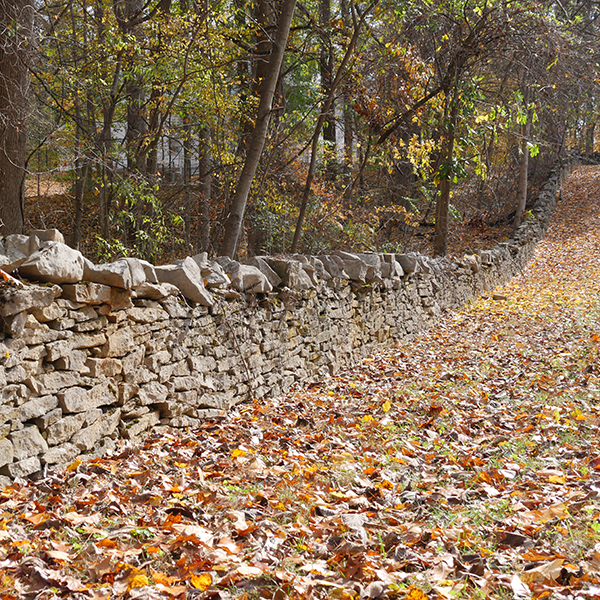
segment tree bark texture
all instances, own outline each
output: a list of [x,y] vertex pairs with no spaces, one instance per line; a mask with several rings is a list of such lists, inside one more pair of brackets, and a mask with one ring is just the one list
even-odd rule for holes
[[0,235],[22,233],[24,224],[23,207],[27,135],[26,131],[28,108],[28,92],[29,86],[28,65],[31,52],[33,15],[34,9],[29,0],[0,0]]

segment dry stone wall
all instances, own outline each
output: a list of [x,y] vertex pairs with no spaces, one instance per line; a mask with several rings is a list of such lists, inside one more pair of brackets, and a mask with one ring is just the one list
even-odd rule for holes
[[381,347],[403,341],[434,322],[444,310],[456,308],[515,275],[531,257],[537,241],[545,235],[562,177],[568,172],[568,164],[552,174],[540,194],[531,220],[526,220],[511,240],[469,257],[435,260],[416,254],[357,255],[340,252],[330,256],[285,258],[255,257],[248,266],[223,258],[210,262],[204,254],[161,268],[131,258],[107,265],[94,265],[60,242],[58,231],[33,232],[30,236],[8,236],[0,249],[0,268],[46,283],[24,284],[9,279],[0,289],[0,313],[3,329],[0,348],[0,483],[68,464],[80,455],[99,455],[114,448],[118,436],[132,440],[154,427],[191,427],[208,417],[214,417],[242,400],[280,394],[297,382],[309,382],[335,372]]

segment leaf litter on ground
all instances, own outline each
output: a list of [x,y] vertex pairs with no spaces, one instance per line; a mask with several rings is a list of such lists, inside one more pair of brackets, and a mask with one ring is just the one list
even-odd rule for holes
[[507,285],[479,298],[461,311],[448,314],[413,341],[372,356],[355,368],[280,397],[243,405],[197,429],[154,435],[138,446],[122,444],[118,454],[75,463],[36,482],[20,481],[0,493],[0,598],[153,599],[192,598],[237,599],[260,598],[404,598],[411,600],[458,598],[600,598],[600,365],[598,358],[600,347],[600,168],[579,167],[565,185],[550,230],[529,266]]

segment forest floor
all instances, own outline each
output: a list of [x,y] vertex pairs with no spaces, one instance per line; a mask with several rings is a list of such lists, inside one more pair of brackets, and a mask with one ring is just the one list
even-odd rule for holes
[[152,600],[176,598],[300,598],[405,598],[409,600],[460,598],[600,598],[600,168],[580,166],[566,183],[548,237],[539,245],[533,262],[509,284],[458,312],[445,314],[437,326],[408,343],[369,358],[353,369],[282,397],[238,406],[236,410],[195,430],[148,438],[141,447],[121,446],[120,454],[75,464],[38,482],[22,482],[0,493],[0,598],[133,598]]

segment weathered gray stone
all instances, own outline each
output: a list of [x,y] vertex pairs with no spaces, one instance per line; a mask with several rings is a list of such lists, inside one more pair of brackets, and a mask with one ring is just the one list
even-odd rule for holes
[[133,333],[130,327],[125,327],[119,329],[109,336],[100,353],[100,357],[123,357],[134,349],[135,345],[134,340]]
[[169,390],[166,386],[155,381],[151,381],[141,386],[138,393],[139,402],[143,405],[149,405],[165,401],[168,395]]
[[103,414],[102,417],[86,428],[81,430],[72,437],[71,442],[75,445],[83,452],[90,451],[101,438],[105,436],[110,435],[115,431],[119,423],[121,414],[120,409],[115,409]]
[[177,295],[179,293],[179,289],[174,285],[167,283],[157,283],[145,282],[140,287],[133,291],[133,297],[138,298],[145,298],[157,300],[173,295]]
[[336,251],[334,255],[340,258],[343,262],[345,271],[350,279],[356,281],[363,283],[367,283],[367,265],[358,255],[341,251]]
[[78,447],[71,443],[68,442],[64,444],[50,448],[41,458],[41,462],[44,464],[64,464],[72,462],[80,453],[80,451]]
[[29,310],[33,308],[40,309],[51,305],[55,298],[56,290],[52,287],[44,287],[31,285],[24,288],[3,288],[0,293],[0,316],[7,317]]
[[49,426],[59,421],[62,417],[62,411],[59,407],[50,411],[35,419],[35,423],[40,431],[46,430]]
[[19,419],[24,422],[40,417],[54,409],[58,406],[58,400],[57,396],[51,395],[47,395],[45,396],[37,397],[19,407]]
[[86,420],[86,413],[79,413],[79,414],[67,416],[55,422],[47,427],[46,432],[46,440],[49,446],[59,445],[70,440],[70,439],[76,432],[80,430]]
[[8,437],[11,442],[13,447],[13,460],[20,461],[32,456],[36,456],[48,450],[48,445],[40,433],[36,426],[30,426],[18,431],[12,432]]
[[81,253],[60,242],[47,242],[38,250],[29,256],[27,260],[19,266],[19,273],[26,278],[38,281],[57,283],[74,283],[82,280],[84,269],[84,259]]
[[18,234],[12,234],[3,239],[0,239],[0,268],[9,274],[15,271],[21,264],[25,262],[32,251],[30,244],[31,242],[29,236]]
[[110,287],[102,284],[94,283],[78,284],[72,285],[66,284],[62,286],[64,298],[73,302],[84,305],[89,304],[93,305],[100,304],[107,304],[111,306],[114,311],[120,308],[128,308],[132,306],[131,299],[131,292],[128,290]]
[[199,265],[204,284],[208,288],[225,288],[230,286],[230,280],[228,276],[219,264],[215,261],[208,261],[208,255],[205,251],[191,258]]
[[224,270],[231,280],[231,286],[236,290],[240,292],[252,294],[259,293],[269,293],[273,288],[268,279],[257,267],[249,265],[243,265],[236,261],[232,260],[228,257],[219,257],[215,260]]
[[85,258],[83,279],[96,283],[124,289],[130,289],[140,287],[146,280],[146,276],[144,268],[139,260],[132,258],[125,258],[106,264],[95,265]]
[[27,379],[25,383],[32,391],[38,395],[54,394],[60,390],[78,385],[80,377],[79,373],[56,371],[55,372],[45,373]]
[[86,363],[85,363],[89,370],[90,375],[94,377],[114,377],[122,372],[122,364],[119,358],[87,358]]
[[10,463],[1,468],[1,474],[14,478],[20,477],[22,478],[37,472],[42,468],[38,457],[30,457],[20,461]]
[[328,272],[331,277],[336,277],[342,279],[348,279],[350,278],[348,274],[344,268],[344,262],[339,256],[333,255],[319,255],[317,258],[323,263],[324,269]]
[[309,289],[315,286],[309,275],[300,261],[280,258],[263,257],[263,260],[275,271],[282,281],[282,284],[294,290],[302,290]]
[[137,419],[129,420],[122,420],[121,423],[120,430],[123,437],[127,439],[135,439],[138,435],[156,425],[160,422],[160,415],[159,411],[153,411]]
[[13,461],[13,457],[14,455],[12,443],[7,439],[0,439],[0,466],[3,466]]
[[248,264],[257,268],[264,274],[273,288],[275,288],[280,285],[282,281],[278,274],[275,272],[264,258],[260,256],[255,256],[247,260]]
[[176,286],[187,299],[204,306],[212,306],[214,302],[212,296],[205,288],[199,265],[190,257],[171,265],[167,265],[155,267],[156,275],[158,280],[163,283],[169,283]]

